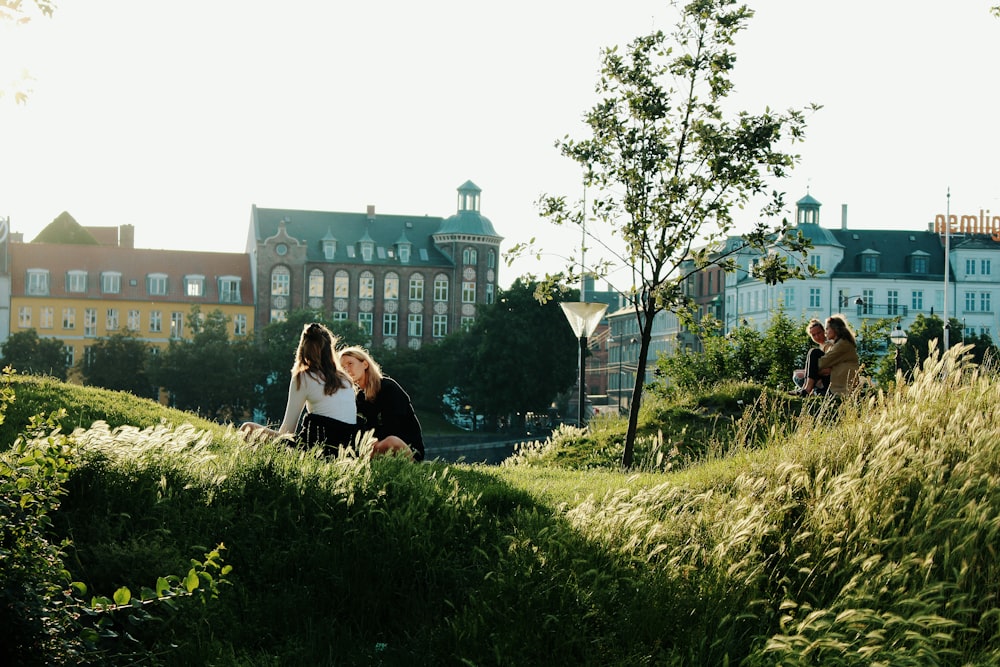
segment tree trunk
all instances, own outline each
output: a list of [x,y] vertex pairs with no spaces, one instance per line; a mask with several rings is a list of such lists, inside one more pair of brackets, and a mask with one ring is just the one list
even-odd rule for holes
[[654,313],[642,312],[643,316],[640,337],[640,347],[631,402],[629,408],[629,417],[622,462],[623,469],[627,470],[631,468],[633,464],[635,439],[636,441],[638,416],[640,411],[648,352],[651,342],[651,333]]

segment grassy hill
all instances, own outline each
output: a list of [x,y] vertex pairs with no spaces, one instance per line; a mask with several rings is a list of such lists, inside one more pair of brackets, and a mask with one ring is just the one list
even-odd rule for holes
[[[103,656],[116,665],[139,660],[172,665],[817,665],[1000,665],[1000,568],[996,554],[1000,534],[1000,383],[948,357],[897,390],[840,405],[787,400],[746,388],[726,388],[711,396],[653,400],[643,411],[644,438],[637,450],[641,471],[619,472],[612,464],[620,453],[621,421],[599,422],[587,433],[566,429],[498,467],[344,458],[331,461],[276,445],[246,446],[228,429],[174,420],[170,412],[139,405],[133,418],[120,395],[57,390],[37,399],[45,384],[20,383],[14,405],[60,406],[60,398],[71,397],[77,425],[62,504],[51,515],[51,539],[69,538],[64,566],[94,594],[110,596],[122,587],[152,586],[158,576],[181,571],[220,542],[232,571],[214,601],[179,600],[176,611],[155,609],[156,620],[136,625],[119,613],[115,627],[135,639],[102,639]],[[39,663],[73,659],[51,648]],[[109,424],[91,428],[84,422],[99,416]]]

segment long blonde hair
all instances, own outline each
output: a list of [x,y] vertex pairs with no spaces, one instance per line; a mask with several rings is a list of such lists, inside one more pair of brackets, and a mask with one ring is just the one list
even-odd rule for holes
[[329,396],[346,386],[351,387],[352,380],[340,366],[334,352],[337,337],[324,325],[316,322],[304,325],[291,371],[297,388],[301,388],[301,374],[310,373],[324,384],[324,393]]
[[362,382],[359,387],[364,391],[366,401],[373,402],[381,389],[381,383],[383,375],[380,365],[374,360],[368,351],[359,346],[350,346],[339,350],[341,356],[347,355],[359,361],[367,363]]

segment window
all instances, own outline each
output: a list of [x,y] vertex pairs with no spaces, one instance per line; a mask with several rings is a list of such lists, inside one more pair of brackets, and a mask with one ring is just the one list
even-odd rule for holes
[[27,294],[32,295],[40,295],[44,296],[49,294],[49,271],[40,269],[30,269],[27,273]]
[[818,271],[822,269],[822,257],[819,255],[809,255],[809,266],[812,267]]
[[111,308],[106,311],[106,331],[116,331],[119,327],[119,311],[115,308]]
[[912,259],[912,272],[916,274],[927,274],[928,270],[928,258],[924,256],[914,256]]
[[290,293],[290,272],[288,268],[284,266],[277,266],[272,270],[271,279],[271,296],[288,296]]
[[67,367],[72,367],[75,362],[75,348],[71,345],[66,345],[63,350],[66,363]]
[[384,300],[398,300],[399,294],[399,276],[395,273],[389,273],[385,275],[384,284]]
[[415,274],[410,277],[408,296],[410,301],[422,301],[424,297],[424,279],[422,275],[419,274]]
[[235,336],[245,336],[247,333],[247,316],[244,314],[237,314],[234,318],[234,328],[233,332]]
[[963,337],[974,337],[975,335],[975,327],[966,327],[964,330]]
[[140,331],[141,325],[140,310],[128,310],[128,322],[127,326],[129,331],[134,332]]
[[219,277],[219,295],[220,303],[224,303],[237,304],[241,303],[241,294],[240,296],[241,280],[239,277],[229,276]]
[[862,300],[863,298],[862,314],[871,315],[874,310],[875,295],[873,289],[862,290]]
[[965,271],[966,275],[975,275],[976,271],[976,259],[965,259]]
[[975,311],[975,292],[966,291],[965,294],[965,310],[970,312]]
[[448,316],[445,314],[434,314],[432,322],[432,336],[435,338],[442,338],[446,336],[448,327],[447,328]]
[[371,242],[361,242],[361,255],[363,260],[367,262],[372,260],[374,248],[374,244]]
[[894,315],[898,314],[899,296],[898,290],[888,290],[887,295],[887,315]]
[[350,281],[348,273],[344,269],[336,272],[334,279],[334,298],[348,298],[349,294],[349,285]]
[[359,298],[364,299],[374,299],[374,292],[375,282],[374,275],[370,272],[366,271],[361,274],[359,281]]
[[39,328],[42,329],[52,329],[54,325],[54,308],[50,306],[40,307]]
[[862,257],[862,271],[866,273],[878,273],[878,256],[872,255],[866,255]]
[[487,304],[492,304],[494,301],[494,285],[491,283],[487,283],[486,288],[485,300]]
[[981,327],[980,330],[980,335],[984,337],[990,338],[991,336],[991,332],[990,327]]
[[784,307],[788,310],[793,310],[795,307],[795,293],[796,291],[794,287],[784,287],[783,290]]
[[468,265],[476,265],[478,257],[476,249],[470,247],[463,249],[463,264]]
[[180,339],[183,335],[183,313],[175,311],[171,313],[170,338]]
[[322,241],[324,256],[325,260],[333,260],[336,250],[336,240],[331,238],[326,238]]
[[440,274],[434,278],[434,302],[447,302],[449,297],[449,284],[447,276]]
[[407,330],[408,336],[415,337],[422,337],[423,333],[423,318],[422,314],[414,314],[412,313],[408,315],[408,326]]
[[373,314],[370,312],[364,312],[359,314],[358,319],[360,326],[368,336],[373,336]]
[[63,309],[62,314],[62,323],[63,329],[75,329],[75,307],[68,307]]
[[991,259],[982,259],[980,263],[980,273],[985,276],[991,275]]
[[103,272],[101,275],[101,292],[107,294],[118,294],[121,290],[121,274],[117,272]]
[[922,290],[914,290],[911,295],[911,305],[913,310],[919,311],[923,311],[923,301],[924,295]]
[[67,273],[67,291],[75,293],[83,293],[87,291],[87,273],[84,271],[74,270]]
[[820,288],[815,287],[811,287],[809,290],[809,308],[820,308],[821,291]]
[[487,254],[487,268],[495,268],[496,264],[496,259],[494,250],[490,249]]
[[338,311],[331,314],[332,320],[335,322],[339,322],[341,321],[346,322],[348,319],[348,313],[345,311]]
[[147,276],[147,293],[152,296],[161,296],[167,294],[167,276],[164,274],[151,274]]
[[463,282],[462,293],[462,299],[463,303],[475,303],[476,289],[476,282]]
[[162,333],[162,315],[161,311],[151,311],[149,319],[149,331],[152,333]]
[[409,263],[411,255],[411,245],[407,243],[401,243],[398,247],[398,251],[399,259],[401,263]]
[[97,310],[93,308],[86,308],[84,315],[84,336],[91,337],[95,337],[97,334]]
[[467,332],[470,331],[475,321],[474,317],[463,316],[461,319],[460,325],[463,331]]
[[32,308],[28,306],[20,306],[18,314],[18,327],[27,329],[32,327]]
[[991,292],[980,292],[980,310],[984,312],[992,312],[991,301]]
[[188,276],[185,276],[184,283],[185,295],[189,297],[202,297],[205,295],[204,282],[204,276],[198,275],[192,275]]
[[308,286],[308,294],[309,298],[321,299],[323,297],[324,289],[324,277],[323,272],[319,269],[310,270]]
[[383,316],[383,336],[388,337],[395,337],[398,333],[398,313],[385,313]]
[[270,322],[281,322],[286,321],[288,312],[287,309],[279,308],[270,308]]

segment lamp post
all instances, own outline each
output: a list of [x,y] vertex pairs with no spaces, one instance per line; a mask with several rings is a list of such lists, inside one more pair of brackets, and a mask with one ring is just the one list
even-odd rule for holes
[[572,302],[562,302],[560,305],[574,333],[579,338],[579,385],[578,426],[583,427],[585,411],[585,382],[586,368],[585,363],[587,348],[587,339],[594,331],[607,310],[607,305],[602,303]]
[[907,334],[898,323],[895,328],[890,334],[890,340],[895,346],[895,366],[897,373],[902,370],[901,353],[901,346],[905,344],[907,340]]
[[840,307],[843,308],[847,307],[849,300],[856,297],[854,304],[859,307],[865,305],[865,301],[861,295],[851,295],[849,296],[842,296],[840,300]]

